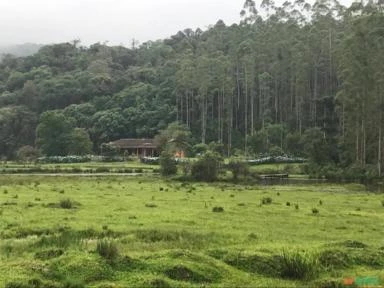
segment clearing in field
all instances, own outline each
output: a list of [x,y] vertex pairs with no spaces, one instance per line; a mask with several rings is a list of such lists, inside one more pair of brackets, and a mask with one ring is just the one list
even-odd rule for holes
[[86,177],[0,176],[0,260],[0,286],[11,287],[267,287],[338,287],[345,281],[357,277],[383,282],[384,252],[383,230],[384,226],[384,196],[368,192],[360,185],[333,185],[329,184],[272,186],[248,186],[223,183],[207,184],[166,181],[156,177]]

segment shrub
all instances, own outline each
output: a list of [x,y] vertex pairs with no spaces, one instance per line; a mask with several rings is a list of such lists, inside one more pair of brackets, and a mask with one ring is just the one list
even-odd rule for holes
[[140,159],[140,162],[145,164],[158,165],[159,163],[159,157],[144,157]]
[[290,202],[286,202],[286,206],[290,206],[292,204]]
[[207,152],[209,148],[207,144],[200,143],[195,145],[192,148],[193,154],[196,155],[201,155]]
[[194,163],[193,163],[191,171],[192,175],[192,177],[196,180],[201,181],[212,182],[216,180],[217,178],[220,167],[222,160],[221,156],[216,153],[210,151],[206,153],[199,160]]
[[248,239],[254,240],[259,238],[258,237],[255,233],[252,233],[248,234]]
[[89,156],[51,156],[49,157],[41,157],[37,159],[37,162],[40,163],[83,163],[91,161],[91,157]]
[[299,210],[299,204],[295,204],[295,209],[298,210]]
[[316,208],[312,208],[312,214],[317,215],[319,212],[320,211]]
[[110,169],[107,167],[99,166],[101,167],[97,167],[95,170],[96,173],[106,173],[110,172]]
[[231,160],[228,165],[228,169],[232,172],[234,182],[235,181],[237,180],[239,175],[243,176],[244,178],[248,175],[249,171],[249,167],[247,163],[237,160]]
[[177,165],[173,155],[170,153],[166,151],[163,151],[160,156],[159,160],[160,166],[160,173],[162,176],[166,176],[175,175],[177,172]]
[[109,240],[103,239],[104,240],[99,240],[97,243],[96,250],[99,255],[106,259],[110,261],[112,261],[116,260],[119,254],[117,246],[114,242]]
[[281,268],[280,275],[284,278],[302,280],[309,280],[314,278],[318,274],[319,270],[319,266],[317,258],[315,256],[308,253],[303,253],[296,251],[289,252],[284,250],[280,256],[281,258]]
[[219,212],[224,212],[224,208],[219,206],[215,206],[214,208],[213,206],[212,212],[216,212],[221,213]]
[[23,146],[17,150],[17,158],[19,161],[28,162],[35,160],[38,156],[38,151],[34,147],[27,145],[25,146]]
[[72,173],[81,173],[82,171],[82,169],[78,167],[72,167],[71,171],[72,169]]
[[262,197],[261,204],[267,205],[265,204],[271,204],[272,202],[272,198],[270,197],[264,197],[263,199]]

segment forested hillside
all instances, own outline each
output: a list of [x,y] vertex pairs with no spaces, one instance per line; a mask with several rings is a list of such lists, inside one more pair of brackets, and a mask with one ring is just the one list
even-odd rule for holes
[[227,154],[242,154],[246,156],[271,153],[307,156],[319,164],[332,163],[345,167],[356,163],[362,167],[370,164],[379,174],[382,160],[384,77],[384,27],[383,2],[363,4],[355,3],[347,9],[336,2],[319,1],[312,5],[299,0],[294,3],[285,2],[280,8],[266,0],[258,8],[252,0],[247,0],[241,13],[241,23],[228,26],[220,20],[206,31],[186,29],[164,40],[144,43],[137,48],[111,47],[99,43],[83,48],[78,41],[46,46],[33,56],[19,58],[8,55],[0,63],[0,152],[4,157],[13,158],[19,148],[25,145],[42,145],[35,137],[38,124],[57,133],[56,138],[63,145],[49,154],[67,154],[72,152],[65,147],[67,132],[76,128],[79,138],[89,135],[96,153],[102,143],[120,138],[152,137],[171,122],[178,121],[189,127],[192,133],[194,144],[215,141],[223,144]]

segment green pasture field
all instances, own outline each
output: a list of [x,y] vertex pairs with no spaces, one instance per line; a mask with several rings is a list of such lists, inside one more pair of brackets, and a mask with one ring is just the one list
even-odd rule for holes
[[[27,163],[7,162],[0,165],[0,173],[4,174],[43,173],[99,173],[97,172],[106,173],[127,173],[135,173],[137,169],[142,170],[142,172],[157,172],[160,167],[159,165],[146,164],[139,161],[126,161],[124,162],[93,162],[79,163],[41,164]],[[307,178],[309,177],[302,172],[302,164],[296,164],[292,163],[288,164],[265,164],[249,166],[250,173],[267,174],[288,173],[290,178]],[[195,161],[196,159],[190,158],[189,161]],[[36,170],[37,167],[40,170]]]
[[199,183],[186,183],[162,179],[155,176],[145,177],[108,176],[104,177],[28,176],[3,176],[0,181],[0,287],[178,287],[340,287],[345,277],[375,277],[384,285],[384,195],[367,192],[363,186],[355,184],[341,185],[330,184],[271,186],[249,186],[224,183],[205,184]]
[[[123,173],[128,170],[135,172],[136,169],[141,169],[145,172],[152,172],[153,169],[158,169],[160,165],[153,165],[141,163],[140,161],[128,161],[124,162],[97,162],[75,163],[62,163],[58,164],[52,163],[46,164],[24,163],[11,162],[0,164],[0,173],[6,174],[9,173],[54,173],[75,173],[88,172],[97,173],[99,168],[103,170],[99,172],[112,172],[110,173],[118,172]],[[36,171],[37,167],[40,170]]]
[[141,167],[139,168],[146,167],[158,167],[158,165],[145,164],[135,160],[135,161],[112,162],[96,162],[74,163],[63,163],[57,164],[53,163],[45,164],[23,163],[13,162],[2,163],[1,168],[21,168],[26,167],[24,168],[39,166],[53,168],[58,166],[71,168],[74,167],[91,168],[103,166],[114,168],[124,167],[129,168],[134,167],[132,168]]

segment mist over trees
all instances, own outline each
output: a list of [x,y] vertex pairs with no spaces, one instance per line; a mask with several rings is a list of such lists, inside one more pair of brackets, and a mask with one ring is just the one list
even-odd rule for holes
[[[82,144],[89,151],[89,138],[95,154],[102,143],[122,138],[153,137],[170,123],[177,121],[190,129],[194,144],[215,142],[223,144],[225,155],[253,156],[262,154],[277,155],[285,153],[309,158],[319,165],[333,164],[342,167],[354,165],[373,168],[378,174],[382,173],[383,155],[384,27],[383,2],[354,3],[348,8],[335,1],[318,1],[311,5],[301,0],[286,2],[280,7],[275,6],[273,1],[264,0],[259,8],[253,0],[246,0],[241,15],[241,23],[228,26],[220,20],[206,31],[186,29],[164,40],[144,43],[130,49],[118,46],[112,47],[98,43],[84,48],[78,41],[44,46],[35,55],[24,57],[4,56],[0,65],[0,154],[12,160],[20,147],[35,144],[47,154],[63,155],[79,149],[64,145],[68,139],[81,138]],[[66,141],[51,145],[52,150],[43,150],[50,140],[41,141],[43,132],[54,128],[59,122],[62,127]]]
[[29,56],[34,54],[44,45],[39,44],[29,43],[24,43],[26,44],[12,45],[1,45],[0,43],[0,60],[6,54],[12,54],[12,55],[21,57],[25,56]]

